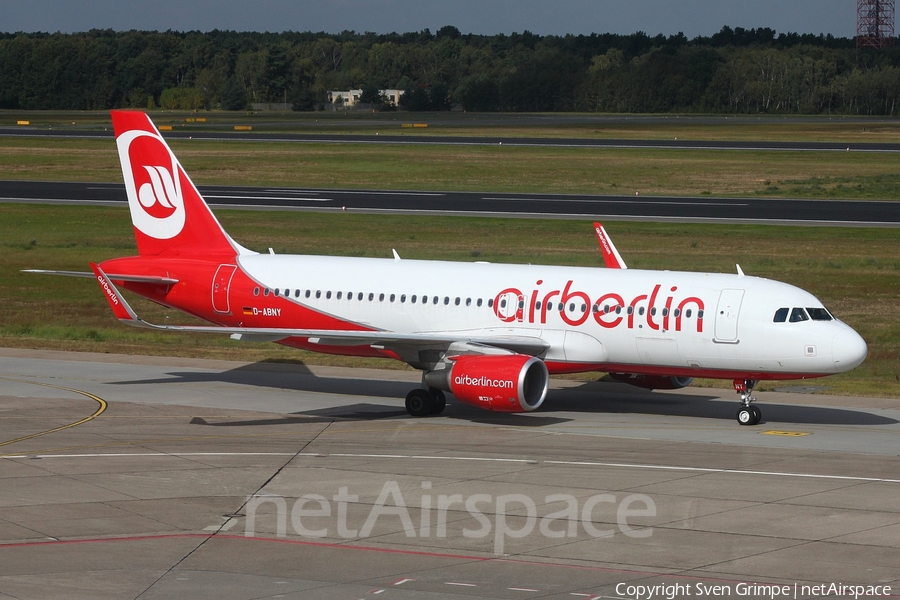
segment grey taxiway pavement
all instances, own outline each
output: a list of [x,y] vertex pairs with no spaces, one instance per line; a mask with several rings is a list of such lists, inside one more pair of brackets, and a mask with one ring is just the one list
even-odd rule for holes
[[731,391],[693,388],[671,392],[651,392],[611,383],[554,380],[545,408],[526,415],[498,415],[451,402],[440,418],[407,418],[401,399],[420,377],[412,371],[365,370],[0,349],[0,598],[28,598],[639,598],[640,586],[666,585],[678,597],[772,597],[772,589],[752,584],[780,584],[804,598],[828,595],[810,586],[836,584],[869,586],[868,595],[898,594],[900,578],[900,399],[845,398],[783,391],[759,392],[763,423],[743,428],[733,421],[737,403]]

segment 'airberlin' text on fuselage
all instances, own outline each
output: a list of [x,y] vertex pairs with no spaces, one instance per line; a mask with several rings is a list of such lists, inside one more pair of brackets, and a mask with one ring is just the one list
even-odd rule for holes
[[[590,316],[600,327],[613,328],[623,325],[630,329],[646,325],[653,330],[670,330],[681,331],[685,320],[696,320],[696,332],[703,332],[704,303],[700,298],[693,296],[678,299],[676,286],[671,287],[668,295],[660,297],[661,285],[657,283],[648,294],[639,294],[627,301],[622,295],[614,292],[605,293],[592,302],[587,292],[572,290],[573,280],[569,280],[562,290],[543,291],[536,287],[531,293],[527,304],[525,294],[519,289],[510,287],[499,292],[493,300],[493,312],[504,323],[521,322],[547,324],[548,315],[558,315],[568,326],[580,326],[585,324]],[[540,286],[544,280],[538,280],[535,286]]]

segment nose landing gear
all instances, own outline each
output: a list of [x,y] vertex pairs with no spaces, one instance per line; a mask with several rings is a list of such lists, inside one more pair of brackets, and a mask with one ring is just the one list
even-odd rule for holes
[[747,380],[735,379],[733,383],[735,391],[740,394],[741,407],[737,410],[736,419],[740,425],[749,426],[758,424],[761,419],[761,410],[757,407],[750,404],[756,400],[752,396],[752,390],[758,382],[758,380]]

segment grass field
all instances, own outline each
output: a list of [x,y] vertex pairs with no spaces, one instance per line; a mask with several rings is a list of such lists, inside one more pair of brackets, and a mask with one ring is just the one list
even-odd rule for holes
[[[886,229],[697,225],[607,222],[607,228],[631,268],[734,272],[736,261],[749,274],[782,280],[809,290],[865,337],[871,350],[867,361],[853,372],[815,382],[834,394],[841,392],[900,397],[900,323],[895,315],[900,302],[900,246],[896,230]],[[392,361],[360,361],[286,350],[274,345],[237,344],[224,337],[163,334],[124,327],[115,322],[95,283],[90,280],[22,274],[19,269],[34,268],[85,270],[88,262],[135,253],[130,221],[126,208],[44,206],[0,204],[0,307],[0,345],[27,347],[258,360],[296,360],[311,364],[363,364],[402,368]],[[222,210],[216,214],[235,239],[254,250],[284,252],[390,257],[393,247],[405,258],[471,260],[603,266],[589,222],[447,217],[423,217]],[[146,318],[159,322],[185,322],[184,316],[141,300],[135,305]],[[792,384],[765,384],[763,388],[784,387]]]
[[[578,193],[625,195],[742,196],[900,200],[900,157],[891,153],[849,152],[775,152],[641,149],[551,148],[496,146],[421,146],[350,144],[229,142],[174,139],[170,144],[196,183],[331,188],[399,189],[463,191]],[[122,181],[118,158],[111,140],[13,138],[0,136],[0,178],[66,181]]]

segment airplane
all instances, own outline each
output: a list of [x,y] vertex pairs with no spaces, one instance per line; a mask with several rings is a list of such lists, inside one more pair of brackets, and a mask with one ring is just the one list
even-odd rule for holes
[[[238,244],[222,227],[149,117],[140,111],[113,110],[111,114],[139,254],[91,264],[91,272],[33,271],[96,278],[117,319],[127,325],[166,331],[220,333],[241,341],[271,341],[290,347],[343,355],[392,358],[422,371],[422,385],[406,395],[406,410],[417,418],[442,413],[449,392],[460,402],[499,412],[531,412],[541,407],[548,393],[549,375],[596,371],[609,373],[613,379],[648,389],[677,389],[689,385],[694,377],[731,379],[741,401],[735,417],[740,425],[756,425],[762,418],[751,392],[759,381],[805,379],[849,371],[864,362],[867,344],[855,330],[833,316],[815,296],[790,284],[745,275],[738,265],[736,274],[628,269],[602,225],[594,224],[606,268],[449,262],[401,259],[395,250],[391,259],[257,253]],[[211,322],[212,326],[158,325],[140,319],[118,288]]]

